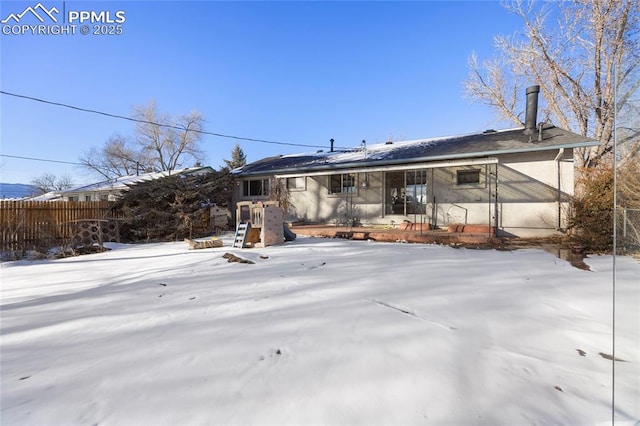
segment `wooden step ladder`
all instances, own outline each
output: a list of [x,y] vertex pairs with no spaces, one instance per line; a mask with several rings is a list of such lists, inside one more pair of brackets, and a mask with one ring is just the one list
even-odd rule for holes
[[245,248],[248,234],[251,227],[251,222],[240,222],[237,227],[232,247],[237,248]]

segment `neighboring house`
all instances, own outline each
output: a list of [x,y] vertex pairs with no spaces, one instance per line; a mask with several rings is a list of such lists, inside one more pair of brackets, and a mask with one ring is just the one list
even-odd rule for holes
[[129,186],[140,182],[153,180],[172,175],[185,174],[183,175],[208,173],[215,171],[209,166],[205,167],[197,167],[178,170],[166,171],[127,176],[117,178],[92,184],[80,186],[59,192],[63,201],[114,201],[119,197],[122,192],[127,190]]
[[289,219],[323,224],[366,225],[397,225],[405,221],[428,224],[432,229],[446,227],[452,224],[479,224],[495,230],[497,235],[526,237],[550,235],[567,228],[567,215],[574,190],[574,149],[599,145],[596,141],[551,125],[536,124],[537,91],[535,86],[527,90],[527,116],[525,128],[496,131],[490,130],[476,134],[371,145],[352,150],[320,152],[267,158],[247,165],[234,171],[240,180],[234,195],[234,201],[269,199],[269,186],[279,179],[289,191],[292,208]]
[[36,196],[28,197],[24,200],[33,201],[62,201],[62,196],[59,191],[52,191]]

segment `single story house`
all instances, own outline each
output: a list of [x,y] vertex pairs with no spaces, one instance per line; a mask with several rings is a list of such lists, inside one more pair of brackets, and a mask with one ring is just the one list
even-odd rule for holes
[[172,175],[184,175],[209,173],[214,171],[210,166],[196,167],[177,170],[156,172],[125,176],[87,185],[79,186],[65,190],[60,191],[60,199],[64,201],[115,201],[120,195],[124,191],[130,186],[140,182],[158,179]]
[[433,229],[448,227],[453,224],[481,225],[501,236],[533,237],[550,235],[566,229],[571,196],[574,192],[574,149],[599,145],[597,141],[548,124],[537,123],[537,100],[539,86],[527,88],[527,106],[525,127],[497,131],[491,130],[468,135],[366,145],[350,150],[330,150],[298,155],[285,155],[263,159],[233,170],[239,180],[234,197],[235,201],[260,201],[269,199],[270,189],[278,179],[288,190],[292,207],[288,219],[312,223],[373,226],[397,226],[408,221]]

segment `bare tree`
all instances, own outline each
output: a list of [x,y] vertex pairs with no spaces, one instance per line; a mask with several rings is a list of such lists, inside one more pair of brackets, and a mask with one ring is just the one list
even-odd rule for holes
[[72,180],[69,175],[65,174],[58,176],[52,173],[47,172],[31,180],[31,184],[37,187],[43,193],[59,190],[63,190],[68,189],[72,187]]
[[280,209],[285,216],[290,213],[294,209],[294,205],[292,204],[290,191],[287,187],[286,183],[286,179],[280,178],[274,178],[270,180],[269,187],[269,199],[272,201],[277,201]]
[[186,167],[187,161],[191,164],[199,164],[204,158],[204,153],[200,147],[204,119],[200,113],[195,111],[185,115],[174,117],[157,112],[156,102],[152,101],[147,105],[134,108],[134,117],[136,121],[135,134],[133,138],[129,138],[119,135],[114,136],[104,143],[102,148],[92,148],[81,157],[80,161],[85,168],[106,178],[111,178],[135,174],[142,172],[166,171]]
[[116,135],[111,138],[100,148],[93,147],[81,157],[80,161],[86,169],[90,170],[108,179],[115,177],[137,174],[139,172],[153,171],[153,165],[143,154],[139,148],[130,143],[122,135]]
[[[199,146],[202,136],[204,118],[199,112],[193,111],[188,114],[175,117],[171,117],[165,114],[159,114],[154,100],[147,105],[135,108],[135,118],[139,120],[136,125],[136,141],[142,152],[159,171],[172,170],[182,166],[185,159],[191,158],[193,163],[200,161],[204,158],[204,153]],[[155,123],[165,123],[169,126],[161,126]]]
[[[640,81],[637,77],[640,61],[638,33],[640,29],[640,8],[638,0],[583,0],[536,3],[532,1],[517,0],[503,3],[504,8],[522,18],[524,25],[523,32],[510,36],[497,35],[494,40],[498,56],[480,63],[474,53],[469,60],[470,75],[465,85],[467,95],[496,109],[503,117],[522,126],[523,96],[524,88],[533,83],[540,85],[544,103],[542,110],[543,116],[562,127],[601,141],[598,147],[581,152],[578,166],[589,166],[595,164],[613,148],[615,114],[629,114],[634,107],[633,98],[640,86]],[[636,120],[625,135],[625,141],[637,140],[640,130],[640,120]]]

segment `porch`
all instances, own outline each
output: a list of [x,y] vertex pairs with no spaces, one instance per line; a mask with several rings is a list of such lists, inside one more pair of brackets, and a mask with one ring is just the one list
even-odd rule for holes
[[358,240],[371,240],[381,242],[398,242],[432,244],[461,245],[490,245],[494,246],[503,244],[503,239],[495,236],[488,225],[473,225],[465,226],[459,225],[445,229],[428,230],[399,228],[387,227],[353,227],[325,225],[290,223],[289,228],[299,236],[306,236],[328,238],[340,238]]

